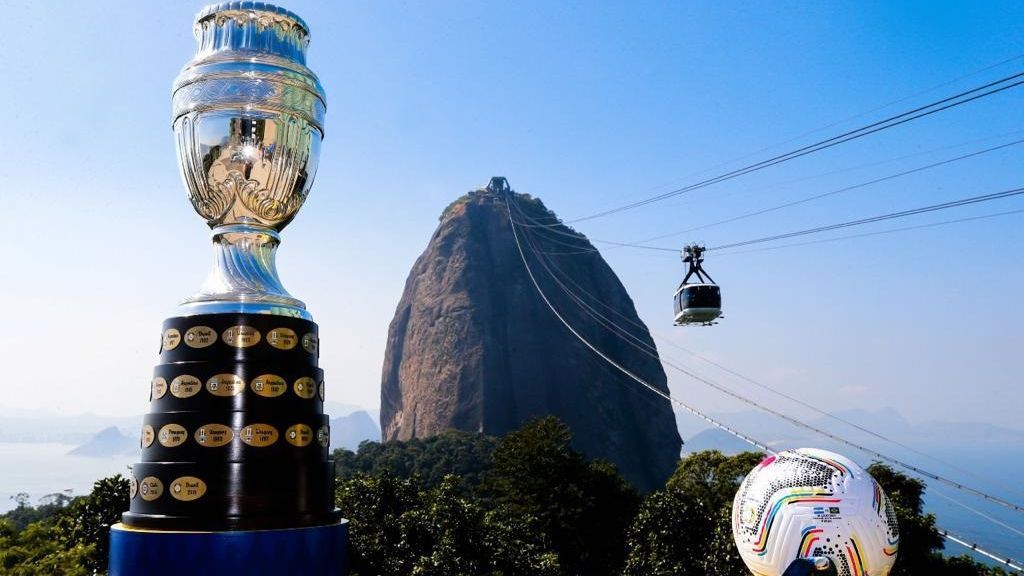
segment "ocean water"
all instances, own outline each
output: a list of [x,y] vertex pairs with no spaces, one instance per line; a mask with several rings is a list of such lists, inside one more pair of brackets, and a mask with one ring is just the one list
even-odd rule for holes
[[[928,481],[925,496],[925,511],[935,515],[937,525],[966,540],[986,548],[1004,558],[1011,558],[1018,563],[1024,562],[1024,514],[961,492],[934,481]],[[1001,447],[976,446],[968,451],[951,450],[944,454],[937,450],[931,451],[957,464],[968,473],[958,473],[952,470],[932,470],[1018,505],[1024,504],[1024,485],[1019,480],[1024,477],[1024,446],[1009,445]],[[965,547],[947,541],[946,552],[953,555],[960,555],[967,552]],[[982,557],[971,554],[981,562]]]
[[15,508],[14,496],[19,493],[28,493],[34,505],[44,495],[70,490],[71,495],[83,495],[89,493],[94,482],[99,479],[117,473],[126,473],[128,465],[138,457],[133,455],[100,458],[73,456],[67,453],[76,447],[70,444],[48,443],[18,443],[0,442],[0,513]]
[[[1024,558],[1024,514],[989,503],[944,488],[931,490],[925,497],[925,511],[936,515],[936,525],[969,542],[977,544],[1003,558],[1012,558],[1018,565]],[[967,548],[952,542],[947,542],[945,552],[950,555],[961,555],[970,552]],[[973,558],[991,565],[998,566],[1002,565],[975,553],[969,553]],[[1020,503],[1021,499],[1013,499],[1011,494],[1011,502]],[[945,499],[953,498],[955,502]],[[940,491],[946,498],[939,495]]]

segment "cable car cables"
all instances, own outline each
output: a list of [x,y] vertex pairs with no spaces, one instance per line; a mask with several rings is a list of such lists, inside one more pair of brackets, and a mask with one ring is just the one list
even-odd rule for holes
[[778,245],[723,253],[716,256],[720,257],[739,254],[743,254],[826,243],[844,240],[882,235],[935,227],[971,221],[990,219],[998,217],[1024,213],[1024,208],[1012,210],[1003,211],[974,216],[927,223],[864,233],[847,235],[809,241]]
[[[947,478],[853,442],[792,417],[747,398],[726,387],[700,376],[672,363],[659,358],[663,363],[700,382],[742,402],[786,421],[793,425],[815,433],[879,459],[937,482],[944,484],[1018,512],[1024,512],[1024,507],[1004,499]],[[577,337],[585,341],[564,319],[554,308],[537,283],[523,253],[523,259],[532,280],[548,305]],[[509,212],[509,218],[518,248],[522,250],[511,206],[506,196],[506,202]],[[587,342],[588,347],[638,381],[638,377],[620,367]],[[565,289],[563,284],[556,278],[556,282]],[[616,324],[601,315],[604,319],[614,325]],[[634,343],[626,341],[635,347],[641,348]],[[585,308],[594,309],[584,304]],[[538,259],[544,266],[544,262]]]
[[[871,436],[963,473],[980,478],[971,471],[930,455],[844,418],[834,415],[811,404],[744,375],[675,343],[671,340],[650,330],[644,325],[621,313],[618,309],[605,303],[581,286],[571,276],[567,274],[551,259],[546,257],[531,240],[529,231],[524,231],[524,237],[530,250],[545,269],[568,296],[589,312],[592,317],[608,329],[625,337],[658,354],[657,348],[638,337],[589,305],[576,292],[582,293],[594,303],[640,330],[646,331],[663,342],[681,350],[717,368],[786,400],[793,402],[818,414],[856,429]],[[521,217],[526,216],[517,204],[513,207]],[[572,288],[567,287],[561,280],[571,284]],[[659,360],[665,361],[659,355]]]
[[1024,72],[1019,72],[939,100],[861,127],[731,171],[667,192],[617,207],[567,221],[573,223],[595,219],[657,202],[731,179],[833,147],[850,141],[983,98],[1024,84]]
[[968,197],[942,203],[905,210],[844,222],[760,238],[711,247],[707,250],[720,250],[801,236],[893,219],[991,201],[1024,194],[1024,186],[999,192]]
[[[1018,139],[1013,141],[971,152],[855,184],[742,214],[707,224],[672,233],[664,234],[638,241],[645,242],[696,231],[757,216],[858,189],[879,183],[998,151],[1024,143],[1024,139]],[[545,238],[554,243],[572,248],[581,253],[597,251],[582,234],[557,228],[555,224],[544,223],[523,214],[516,223],[523,227],[543,229]],[[622,242],[598,239],[593,241],[620,247],[678,253],[678,249],[655,246],[634,242]],[[586,245],[556,240],[548,236],[553,234],[573,240],[587,242]]]
[[758,155],[769,150],[781,147],[800,140],[806,137],[832,128],[918,97],[948,86],[1019,60],[1024,59],[1024,54],[1017,55],[1007,58],[922,90],[876,106],[872,108],[802,133],[782,141],[718,164],[692,174],[694,176],[712,171]]
[[1024,538],[1024,531],[1008,524],[982,511],[961,502],[939,491],[932,491],[931,493],[964,509],[971,513],[983,518],[988,521],[1020,536]]
[[879,183],[968,159],[1024,143],[1024,139],[1019,139],[1014,141],[910,169],[834,190],[806,197],[706,224],[671,233],[649,238],[638,242],[643,243],[689,233],[757,216],[795,206],[823,198],[862,188]]
[[[521,242],[513,215],[508,193],[505,197],[510,225],[520,257],[532,284],[543,301],[560,322],[586,347],[620,372],[660,396],[733,436],[767,453],[776,453],[764,443],[759,442],[695,409],[659,389],[625,368],[588,341],[580,332],[576,330],[554,306],[538,282],[530,266]],[[1014,569],[1021,570],[1011,559],[1005,559],[963,539],[956,536],[946,530],[940,530],[940,534],[947,539],[977,551]],[[952,481],[947,481],[960,490],[969,491],[997,503],[1002,503],[1001,499],[989,496]],[[943,479],[925,473],[912,466],[910,469],[924,476],[941,481]],[[1024,509],[1009,503],[1010,507],[1020,511]]]
[[[967,197],[945,202],[848,221],[743,241],[709,247],[707,251],[716,251],[802,236],[911,216],[921,214],[998,200],[1024,194],[1024,186],[998,192]],[[607,242],[615,245],[648,250],[668,252],[678,254],[679,248],[639,245],[627,243]],[[566,243],[565,245],[577,248],[581,253],[597,251],[594,247],[583,247]],[[1004,214],[994,214],[989,216],[1002,215]]]
[[998,563],[1006,566],[1016,571],[1024,572],[1024,566],[1013,559],[997,555],[985,549],[980,546],[952,533],[944,528],[936,527],[939,534],[945,539],[953,542],[970,549]]
[[[552,268],[561,272],[553,262],[538,254],[535,246],[529,236],[529,232],[524,232],[524,240],[536,259],[564,293],[600,325],[646,355],[733,398],[786,421],[794,425],[811,431],[875,456],[879,454],[816,428],[801,421],[752,401],[724,386],[717,384],[690,371],[660,356],[656,347],[651,342],[633,334],[588,304],[561,281],[559,276],[579,287],[568,275],[556,273]],[[982,518],[1017,534],[1024,535],[1023,532],[983,512],[943,494],[935,492],[940,496]],[[976,475],[957,466],[930,456],[910,447],[882,436],[855,424],[849,423],[857,428],[877,437],[972,476]],[[793,400],[827,416],[831,415],[796,399]],[[618,314],[617,311],[601,302],[585,291],[581,289],[598,303]],[[791,398],[766,386],[770,391],[786,398]],[[900,464],[894,459],[889,459],[890,463]],[[848,422],[837,417],[840,422]]]

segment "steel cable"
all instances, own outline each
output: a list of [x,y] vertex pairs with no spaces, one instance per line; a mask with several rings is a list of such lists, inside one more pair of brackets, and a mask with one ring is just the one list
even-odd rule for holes
[[747,166],[667,192],[621,206],[567,221],[573,223],[591,220],[629,210],[693,191],[817,152],[891,128],[992,95],[1024,84],[1024,71],[1009,76],[887,118],[841,134]]
[[[528,246],[548,273],[568,296],[590,312],[592,316],[610,330],[622,334],[658,355],[658,350],[634,335],[627,329],[620,326],[585,302],[571,289],[562,283],[560,279],[572,283],[575,288],[603,307],[634,326],[687,353],[724,371],[759,387],[775,395],[800,405],[828,418],[852,427],[871,436],[899,447],[963,473],[982,479],[972,472],[918,450],[912,447],[843,418],[832,414],[798,398],[794,397],[748,377],[702,356],[663,337],[603,302],[580,285],[548,258],[541,256],[543,254],[529,238],[530,232],[525,232],[525,238]],[[520,217],[527,216],[517,205],[513,205]],[[614,329],[602,323],[602,320],[613,325]]]
[[[773,409],[762,405],[710,380],[706,379],[672,363],[661,360],[666,364],[694,379],[740,401],[786,421],[794,426],[808,430],[834,441],[851,447],[871,456],[922,476],[1018,512],[1024,512],[1024,507],[953,480],[944,477],[898,459],[861,445],[811,425]],[[646,383],[595,348],[573,329],[555,309],[538,285],[523,253],[522,254],[524,262],[532,280],[548,305],[564,324],[593,350],[622,371],[638,381]],[[507,195],[505,200],[508,211],[510,225],[515,236],[517,247],[523,252]],[[670,396],[658,390],[658,393],[675,402]],[[699,413],[702,418],[709,418]]]
[[[716,420],[653,386],[618,363],[592,344],[569,323],[553,305],[539,284],[532,271],[522,247],[513,217],[507,195],[505,201],[509,216],[509,220],[518,251],[526,271],[536,291],[556,318],[583,344],[590,350],[626,376],[674,404],[678,405],[688,412],[708,422],[714,426],[745,442],[770,454],[776,453],[764,443],[758,441]],[[947,530],[939,528],[938,532],[946,539],[967,547],[991,559],[999,562],[1015,570],[1024,570],[1011,559],[1001,557],[977,545],[956,536]]]

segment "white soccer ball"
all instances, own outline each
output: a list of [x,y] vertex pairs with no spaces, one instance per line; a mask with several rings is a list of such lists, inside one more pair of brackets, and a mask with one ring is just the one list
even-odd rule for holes
[[887,576],[895,563],[899,540],[897,521],[892,505],[876,481],[862,468],[844,456],[818,449],[800,449],[782,452],[767,458],[750,472],[741,485],[734,500],[732,516],[733,534],[741,556],[747,567],[757,576],[781,576],[796,558],[830,557],[840,576]]

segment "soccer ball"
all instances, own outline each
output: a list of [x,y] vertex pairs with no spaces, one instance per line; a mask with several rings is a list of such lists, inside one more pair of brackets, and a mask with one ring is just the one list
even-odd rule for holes
[[796,558],[827,557],[833,562],[839,576],[887,576],[895,563],[899,539],[897,521],[892,505],[876,481],[858,465],[841,455],[819,449],[797,449],[768,457],[750,472],[741,485],[734,500],[732,515],[733,535],[744,563],[757,576],[781,576]]

